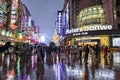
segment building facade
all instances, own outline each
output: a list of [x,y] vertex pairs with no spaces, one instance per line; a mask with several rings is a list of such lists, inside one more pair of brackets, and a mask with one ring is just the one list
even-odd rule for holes
[[9,40],[12,36],[12,32],[9,31],[10,15],[11,5],[11,0],[0,0],[0,44],[4,44],[5,42],[5,41]]
[[[93,45],[98,44],[102,46],[107,45],[107,46],[118,47],[120,46],[120,23],[119,18],[120,13],[119,11],[120,5],[120,1],[118,0],[68,0],[69,5],[69,20],[70,28],[66,31],[66,35],[64,40],[65,40],[67,46],[68,42],[71,46],[76,45],[83,45],[88,44]],[[66,2],[67,0],[65,1]]]
[[25,32],[26,28],[27,27],[31,27],[31,16],[29,11],[25,5],[19,0],[0,0],[0,42],[4,42],[4,43],[8,41],[19,42],[25,42],[26,38]]
[[10,9],[10,5],[11,1],[7,0],[0,0],[0,27],[1,29],[5,28],[3,29],[8,29],[8,25],[7,22],[8,24],[9,13]]

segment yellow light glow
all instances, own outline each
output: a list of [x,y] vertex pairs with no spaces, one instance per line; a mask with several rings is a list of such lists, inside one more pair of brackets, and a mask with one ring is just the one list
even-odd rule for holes
[[0,34],[5,35],[5,30],[2,30],[2,33]]
[[6,36],[9,36],[9,32],[7,32]]
[[19,36],[19,39],[22,39],[23,36]]

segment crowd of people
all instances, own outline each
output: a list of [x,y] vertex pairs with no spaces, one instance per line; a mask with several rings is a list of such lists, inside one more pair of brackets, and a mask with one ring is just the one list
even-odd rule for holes
[[[78,59],[81,65],[83,62],[87,64],[88,63],[88,59],[91,58],[92,62],[92,63],[96,63],[96,62],[100,63],[101,59],[101,54],[104,55],[104,58],[110,57],[111,59],[113,55],[111,52],[112,51],[111,48],[106,45],[107,46],[102,46],[101,48],[101,46],[97,44],[95,45],[91,45],[88,44],[84,45],[80,45],[73,47],[75,46],[61,47],[60,51],[61,55],[62,53],[66,56],[68,56],[68,59],[72,58],[72,62],[76,61],[76,59]],[[64,58],[65,60],[65,57]]]
[[[72,58],[72,62],[73,61],[78,58],[81,64],[84,57],[84,62],[87,63],[88,63],[89,54],[91,56],[92,60],[92,62],[96,61],[100,62],[101,60],[100,61],[101,57],[101,49],[100,45],[97,45],[99,44],[93,46],[91,45],[80,45],[75,47],[73,46],[57,46],[59,47],[55,46],[43,46],[31,44],[26,43],[22,43],[15,45],[17,44],[11,45],[11,42],[7,42],[4,46],[0,47],[0,53],[5,53],[6,55],[8,54],[12,54],[12,57],[15,58],[19,56],[23,59],[26,58],[27,60],[28,61],[29,61],[29,57],[33,54],[37,54],[38,58],[40,57],[42,61],[43,64],[44,62],[45,52],[47,57],[48,58],[52,58],[57,59],[55,58],[57,54],[58,55],[60,60],[60,58],[63,60],[65,60],[67,56],[68,60],[70,58]],[[111,50],[110,49],[108,46],[105,46],[102,48],[104,53],[104,57],[105,59],[108,55],[108,51],[110,53]],[[53,61],[55,61],[54,59]]]
[[[61,61],[63,65],[67,64],[72,66],[72,65],[75,65],[76,61],[78,61],[81,64],[85,63],[85,64],[88,64],[89,63],[89,58],[92,60],[92,64],[96,63],[98,64],[101,62],[101,54],[105,55],[103,56],[105,59],[108,58],[108,55],[112,55],[112,56],[110,56],[110,59],[112,59],[113,56],[111,52],[112,51],[110,47],[107,46],[101,47],[100,45],[88,45],[87,43],[86,45],[79,45],[79,46],[42,46],[37,44],[19,43],[19,44],[12,44],[12,42],[7,42],[5,45],[0,47],[0,62],[3,62],[1,61],[2,60],[2,57],[1,54],[4,54],[4,58],[6,58],[4,62],[6,61],[7,63],[14,62],[15,64],[16,62],[20,62],[21,65],[21,69],[24,69],[24,66],[26,68],[26,74],[29,74],[29,66],[32,65],[32,68],[34,68],[35,66],[31,64],[35,64],[37,67],[36,73],[39,78],[38,80],[41,79],[42,80],[43,74],[44,74],[44,64],[46,65],[47,64],[49,67],[54,64],[54,63],[57,64],[57,60],[59,62]],[[10,60],[7,60],[8,58],[5,57],[7,57],[10,56]],[[2,63],[0,63],[0,66],[2,65]],[[21,60],[19,61],[19,59]],[[45,63],[44,61],[46,61]],[[4,65],[5,63],[3,63]]]

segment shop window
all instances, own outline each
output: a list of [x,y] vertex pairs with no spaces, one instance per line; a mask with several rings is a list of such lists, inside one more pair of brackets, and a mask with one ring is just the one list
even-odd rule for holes
[[116,5],[120,5],[120,0],[116,0]]

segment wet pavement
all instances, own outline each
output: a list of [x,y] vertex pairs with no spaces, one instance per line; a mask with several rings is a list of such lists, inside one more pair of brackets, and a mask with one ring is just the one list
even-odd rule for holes
[[84,62],[81,63],[83,64],[79,64],[79,60],[76,59],[74,62],[70,62],[73,61],[69,59],[69,62],[66,56],[66,59],[64,61],[60,60],[59,61],[58,55],[55,60],[49,57],[45,57],[44,61],[44,65],[42,61],[37,59],[37,55],[32,55],[28,58],[13,57],[13,54],[12,56],[10,55],[1,54],[0,57],[0,80],[120,80],[120,52],[113,52],[113,59],[106,58],[106,60],[101,54],[101,63],[96,62],[92,63],[90,56],[89,59],[88,64],[84,64]]

